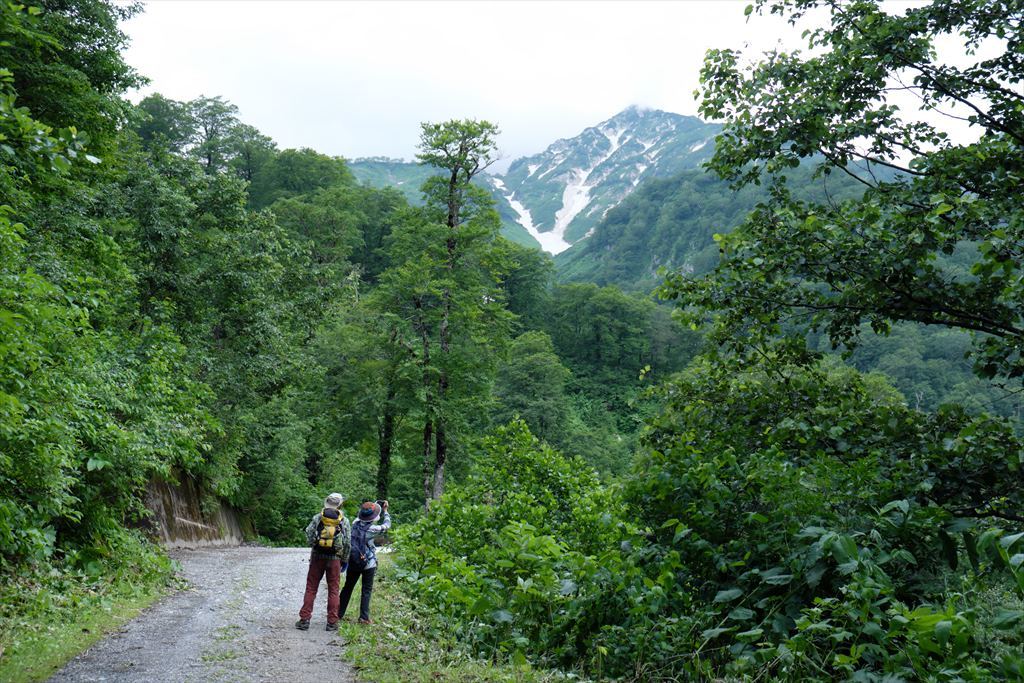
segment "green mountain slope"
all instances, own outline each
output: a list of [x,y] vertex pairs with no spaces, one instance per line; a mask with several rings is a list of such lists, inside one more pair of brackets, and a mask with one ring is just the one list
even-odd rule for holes
[[[683,172],[671,178],[648,180],[618,206],[610,210],[591,235],[555,257],[557,276],[561,282],[583,282],[618,286],[631,291],[650,291],[660,283],[659,268],[698,274],[711,270],[717,262],[718,249],[712,235],[732,231],[758,202],[766,198],[763,188],[749,187],[737,192],[713,175],[697,170]],[[983,410],[1019,419],[1021,400],[975,377],[965,354],[969,347],[968,333],[907,324],[895,326],[890,336],[879,336],[866,329],[862,344],[847,361],[862,371],[883,371],[913,406],[931,409],[948,402],[956,402],[975,410]],[[860,193],[863,187],[849,178],[833,176],[826,182],[811,178],[810,170],[800,169],[791,174],[790,186],[800,199],[822,201],[828,196],[837,202]],[[822,351],[830,350],[824,341],[813,337],[810,344]],[[959,251],[946,258],[955,264],[964,255]]]
[[[662,267],[700,273],[713,267],[717,258],[717,249],[712,235],[731,231],[765,195],[761,189],[748,187],[738,192],[732,191],[728,183],[697,169],[684,171],[670,178],[650,180],[640,185],[634,193],[613,209],[596,225],[592,234],[555,258],[559,279],[566,282],[593,282],[601,285],[614,284],[629,290],[648,291],[659,283],[658,269]],[[809,170],[800,169],[792,174],[792,185],[797,195],[809,199],[823,199],[827,189],[821,180],[812,181]],[[844,199],[861,190],[853,180],[832,177],[828,182],[827,193],[835,199]]]

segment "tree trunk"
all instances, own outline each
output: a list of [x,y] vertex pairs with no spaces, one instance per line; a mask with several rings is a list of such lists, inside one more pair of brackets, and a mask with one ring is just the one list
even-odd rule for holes
[[379,429],[379,460],[377,474],[376,490],[378,499],[387,499],[390,482],[391,457],[394,439],[395,411],[394,403],[396,392],[394,386],[390,385],[388,389],[384,411]]
[[445,479],[445,463],[447,455],[447,450],[446,429],[443,421],[439,420],[436,426],[436,439],[435,458],[433,476],[433,487],[432,496],[433,500],[438,500],[443,494]]
[[424,513],[428,514],[432,493],[432,462],[433,421],[435,414],[434,407],[431,395],[430,366],[430,341],[428,331],[423,317],[422,302],[419,298],[414,298],[413,302],[417,313],[415,327],[421,336],[422,348],[421,366],[423,371],[424,403],[423,455],[424,499]]
[[[438,413],[436,417],[434,476],[432,495],[433,500],[439,499],[443,493],[444,485],[444,471],[447,454],[446,426],[444,415],[444,403],[446,398],[448,386],[448,378],[446,369],[442,366],[438,382]],[[450,292],[446,289],[444,293],[444,307],[442,319],[440,326],[440,344],[442,356],[447,356],[450,351],[450,332],[449,325],[450,303]]]
[[424,514],[429,513],[432,490],[432,479],[431,452],[433,429],[433,424],[429,415],[425,421],[423,432],[423,462],[424,484]]
[[458,197],[459,199],[458,184],[458,168],[456,167],[451,173],[449,181],[447,202],[448,206],[447,225],[450,230],[454,231],[458,223],[459,206]]
[[[445,462],[447,457],[446,427],[443,412],[448,386],[447,371],[443,362],[438,382],[438,405],[440,409],[436,419],[436,441],[432,496],[435,501],[443,495]],[[453,172],[449,190],[449,210],[448,219],[449,235],[446,241],[446,247],[448,256],[447,267],[450,279],[454,272],[456,258],[457,242],[455,231],[458,219],[459,207],[455,185],[458,173]],[[451,291],[447,286],[442,293],[443,313],[439,333],[442,357],[447,358],[450,352],[450,317],[452,300]]]

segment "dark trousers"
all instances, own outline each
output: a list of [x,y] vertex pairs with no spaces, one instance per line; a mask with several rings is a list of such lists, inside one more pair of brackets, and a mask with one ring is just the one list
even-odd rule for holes
[[308,621],[311,617],[316,596],[321,580],[326,572],[327,580],[327,623],[336,623],[339,618],[339,607],[340,559],[322,559],[311,557],[307,574],[305,594],[303,604],[299,614],[300,618]]
[[370,620],[370,603],[376,566],[368,569],[358,567],[350,561],[346,575],[346,580],[341,592],[339,613],[340,617],[344,616],[356,583],[362,578],[360,608],[360,619]]

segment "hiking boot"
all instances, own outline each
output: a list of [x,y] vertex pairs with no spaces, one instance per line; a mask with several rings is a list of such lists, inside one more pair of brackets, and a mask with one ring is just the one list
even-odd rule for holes
[[300,619],[295,623],[295,627],[300,630],[304,630],[304,631],[308,630],[310,625],[310,621],[305,619]]
[[367,619],[359,618],[358,623],[361,625],[371,625],[374,623],[371,619]]
[[325,631],[336,631],[338,630],[338,626],[337,622],[331,623],[330,622],[326,624],[326,626]]

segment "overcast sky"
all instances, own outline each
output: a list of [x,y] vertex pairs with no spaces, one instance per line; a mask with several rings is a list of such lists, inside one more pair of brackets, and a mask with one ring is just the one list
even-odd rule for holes
[[747,45],[756,50],[772,47],[781,38],[794,46],[797,34],[776,18],[754,17],[748,24],[743,14],[746,0],[623,2],[612,1],[300,2],[192,2],[166,0],[146,3],[146,11],[123,26],[133,41],[126,59],[152,82],[141,94],[156,91],[178,100],[219,94],[239,106],[242,120],[256,126],[284,147],[309,146],[323,152],[352,158],[379,155],[412,158],[421,122],[470,117],[496,121],[503,131],[499,141],[504,161],[540,151],[556,139],[571,136],[633,104],[685,114],[697,113],[693,96],[703,55],[708,48]]

